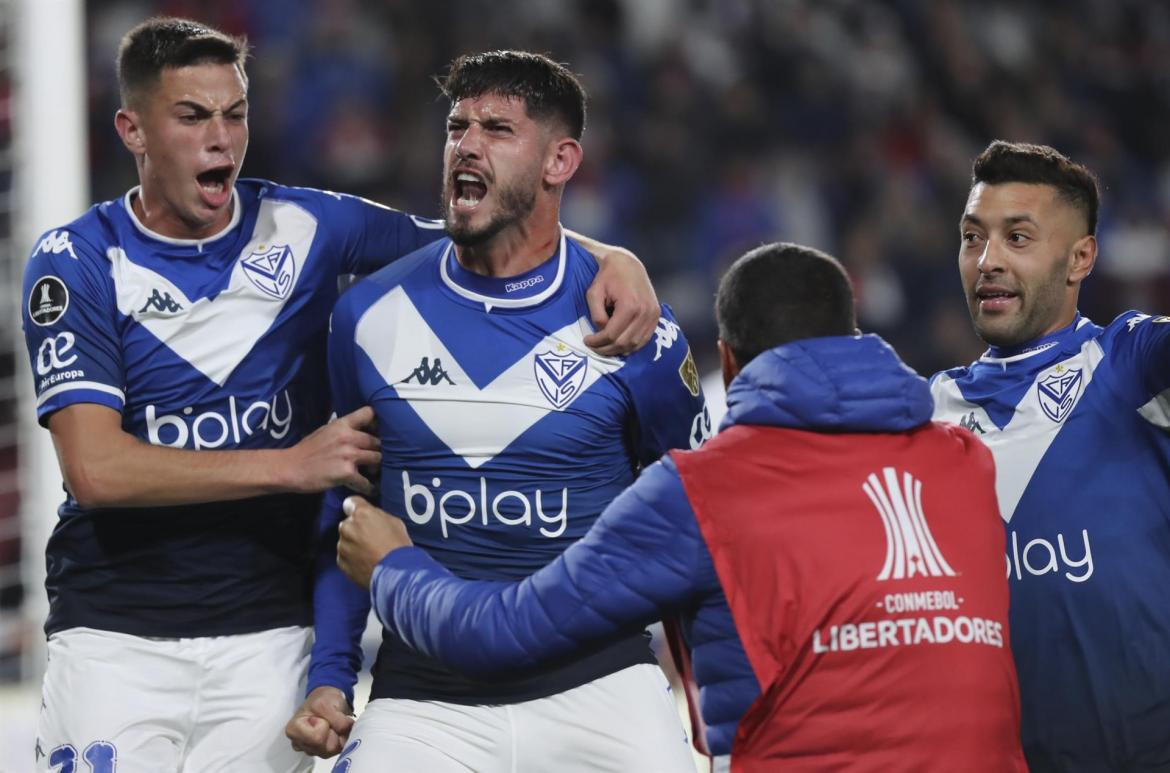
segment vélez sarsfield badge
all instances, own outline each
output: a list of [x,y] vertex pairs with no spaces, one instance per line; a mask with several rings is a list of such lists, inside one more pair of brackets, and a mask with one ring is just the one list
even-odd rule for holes
[[586,358],[569,350],[565,345],[559,344],[556,349],[536,356],[534,362],[534,370],[537,382],[544,396],[557,409],[563,408],[575,398],[583,386],[587,369]]
[[287,298],[295,282],[296,266],[294,255],[288,245],[274,245],[268,246],[261,244],[258,248],[241,260],[245,274],[256,287],[269,296],[282,300]]
[[1082,389],[1083,381],[1081,369],[1067,369],[1059,365],[1055,371],[1037,382],[1037,395],[1042,409],[1048,418],[1058,423],[1064,419],[1075,405]]

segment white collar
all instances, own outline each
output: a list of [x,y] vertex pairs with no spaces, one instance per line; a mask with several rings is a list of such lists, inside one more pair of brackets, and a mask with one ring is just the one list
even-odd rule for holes
[[201,251],[204,244],[217,240],[228,234],[239,222],[241,218],[241,209],[237,189],[233,185],[231,202],[232,208],[232,215],[228,224],[220,231],[210,236],[200,239],[180,239],[163,235],[148,228],[140,221],[132,207],[132,201],[134,196],[140,193],[141,185],[128,190],[123,199],[124,207],[132,222],[139,231],[150,238],[169,244],[184,246],[193,246]]

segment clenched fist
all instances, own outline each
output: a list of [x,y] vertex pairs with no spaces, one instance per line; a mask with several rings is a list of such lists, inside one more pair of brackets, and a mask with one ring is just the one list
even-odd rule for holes
[[356,495],[343,500],[343,510],[347,517],[340,523],[337,556],[338,565],[354,582],[364,588],[369,588],[374,567],[392,550],[413,544],[402,521]]

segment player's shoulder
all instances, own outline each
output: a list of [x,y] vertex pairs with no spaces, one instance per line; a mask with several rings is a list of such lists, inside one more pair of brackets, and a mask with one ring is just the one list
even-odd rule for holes
[[428,286],[438,287],[438,263],[448,242],[443,238],[420,248],[354,283],[338,300],[336,309],[355,321],[370,307],[398,288],[408,287],[413,294],[425,290]]
[[46,292],[53,296],[67,297],[69,292],[101,292],[98,288],[112,283],[109,252],[121,244],[125,237],[124,230],[130,227],[121,200],[112,200],[94,205],[81,215],[68,223],[47,229],[36,237],[29,252],[23,275],[23,292],[28,297],[45,297]]
[[673,383],[677,379],[690,394],[696,397],[702,394],[701,379],[690,345],[669,305],[661,304],[659,317],[650,340],[639,349],[626,357],[625,365],[618,373],[620,378],[630,382],[636,381],[644,386],[648,381],[661,388]]
[[287,185],[263,178],[239,178],[236,182],[237,193],[247,202],[260,199],[281,200],[315,203],[328,200],[340,201],[343,194],[309,187]]
[[567,235],[564,236],[567,270],[584,275],[591,281],[593,276],[599,271],[599,264],[596,257],[591,253],[580,243]]
[[121,200],[116,199],[93,205],[78,217],[67,223],[46,229],[34,240],[29,255],[30,262],[39,258],[63,257],[76,261],[88,261],[97,258],[104,260],[105,247],[119,240],[118,231],[125,226],[118,222],[125,219],[119,211],[123,205]]
[[1165,337],[1170,331],[1170,316],[1162,315],[1154,315],[1136,310],[1129,310],[1120,314],[1104,328],[1098,328],[1099,332],[1097,336],[1104,346],[1122,347],[1127,345],[1135,345],[1143,338],[1147,336]]
[[930,376],[928,382],[932,391],[943,388],[952,382],[961,380],[969,375],[971,371],[971,365],[964,365],[950,368],[939,371]]
[[689,343],[673,311],[669,305],[662,303],[659,308],[659,315],[653,334],[647,343],[627,357],[627,365],[650,367],[664,361],[678,363],[689,356]]
[[265,201],[295,205],[305,210],[322,222],[329,223],[329,216],[344,209],[346,201],[356,198],[346,194],[315,188],[286,185],[262,178],[242,178],[236,181],[236,189],[245,212]]
[[[261,178],[240,178],[236,184],[238,193],[246,203],[265,199],[294,203],[311,210],[325,212],[332,214],[339,211],[350,210],[364,206],[386,210],[394,209],[356,195],[311,187],[288,185]],[[434,222],[422,218],[428,223]]]

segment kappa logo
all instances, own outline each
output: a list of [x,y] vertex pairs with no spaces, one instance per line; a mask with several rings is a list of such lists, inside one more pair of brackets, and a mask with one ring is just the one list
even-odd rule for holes
[[1057,365],[1053,372],[1037,383],[1037,396],[1041,407],[1046,416],[1054,422],[1059,423],[1063,421],[1076,403],[1083,385],[1082,369],[1069,369],[1062,365]]
[[960,419],[959,425],[967,430],[980,435],[986,434],[986,430],[981,425],[976,416],[975,411],[971,411],[965,416]]
[[254,251],[240,260],[246,275],[256,287],[269,296],[282,300],[288,297],[295,282],[296,264],[291,248],[287,245],[276,245],[266,246],[262,244]]
[[504,287],[506,293],[510,293],[520,291],[544,282],[544,277],[540,275],[519,281],[506,283]]
[[1135,327],[1146,320],[1151,318],[1149,314],[1139,313],[1129,319],[1126,324],[1128,332],[1132,333]]
[[28,300],[28,313],[33,323],[39,326],[49,326],[63,317],[69,305],[69,294],[65,285],[61,279],[52,275],[40,278],[33,287]]
[[149,308],[161,313],[174,313],[183,309],[183,306],[175,301],[169,292],[160,292],[157,288],[153,288],[151,296],[146,301],[138,313],[143,315]]
[[60,231],[53,230],[47,233],[38,244],[37,248],[34,253],[35,255],[43,253],[48,254],[58,254],[66,252],[76,261],[77,257],[69,237],[69,232],[64,230]]
[[587,370],[586,358],[571,351],[563,344],[557,344],[555,350],[538,355],[534,358],[534,372],[539,388],[548,401],[557,409],[563,408],[575,398],[583,386]]
[[897,470],[886,466],[880,479],[877,473],[871,473],[862,487],[881,517],[887,538],[887,554],[877,580],[908,579],[918,576],[941,577],[945,576],[954,577],[956,573],[945,560],[932,535],[922,510],[922,483],[909,473],[903,473],[899,482]]
[[680,331],[679,325],[669,320],[664,317],[660,317],[655,330],[655,339],[656,351],[653,361],[658,361],[661,357],[663,349],[669,349],[678,338]]
[[454,385],[448,373],[443,369],[440,358],[436,357],[432,366],[428,357],[422,357],[419,365],[405,378],[395,383],[410,383],[413,378],[420,385],[438,385],[445,380],[447,384]]

